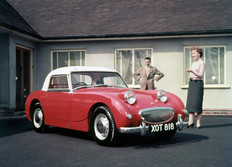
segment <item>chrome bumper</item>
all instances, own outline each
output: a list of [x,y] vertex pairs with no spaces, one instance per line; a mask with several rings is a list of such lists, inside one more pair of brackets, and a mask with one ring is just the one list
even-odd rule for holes
[[[122,133],[136,133],[141,132],[141,135],[145,135],[148,130],[149,130],[149,126],[146,126],[145,121],[145,120],[142,116],[142,122],[140,126],[136,127],[123,127],[119,128],[119,132]],[[182,115],[180,114],[178,114],[178,118],[176,124],[177,129],[180,131],[189,124],[187,123],[189,122],[184,122],[182,118]]]

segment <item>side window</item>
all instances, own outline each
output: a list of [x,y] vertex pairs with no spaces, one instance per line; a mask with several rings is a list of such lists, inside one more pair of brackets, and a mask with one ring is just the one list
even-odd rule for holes
[[49,89],[52,90],[67,90],[69,89],[68,85],[67,76],[52,76],[49,86]]

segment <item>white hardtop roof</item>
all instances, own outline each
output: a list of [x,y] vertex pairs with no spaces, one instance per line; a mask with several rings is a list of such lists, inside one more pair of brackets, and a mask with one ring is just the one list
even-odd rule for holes
[[110,68],[102,67],[85,66],[71,66],[69,67],[64,67],[56,69],[50,72],[47,76],[45,80],[43,85],[42,90],[47,91],[48,89],[49,84],[51,76],[58,75],[67,75],[73,72],[115,72],[119,73],[115,70]]
[[100,67],[86,66],[72,66],[68,67],[64,67],[56,69],[50,72],[48,75],[53,75],[66,74],[70,74],[72,72],[79,72],[77,71],[84,72],[91,72],[89,71],[94,72],[117,72],[116,70],[104,67]]

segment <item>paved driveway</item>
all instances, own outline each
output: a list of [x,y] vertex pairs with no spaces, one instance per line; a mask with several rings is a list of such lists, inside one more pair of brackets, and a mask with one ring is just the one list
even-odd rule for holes
[[105,167],[111,166],[146,167],[170,167],[181,166],[196,167],[228,167],[232,166],[232,117],[222,117],[206,116],[202,118],[202,129],[184,129],[183,131],[176,133],[174,137],[168,141],[158,141],[153,135],[149,134],[143,137],[139,135],[123,135],[117,146],[113,147],[105,147],[97,145],[94,141],[92,141],[88,134],[75,131],[56,128],[50,128],[48,132],[41,134],[34,132],[31,125],[25,117],[4,118],[0,118],[0,167],[37,166],[47,166],[51,167],[56,166]]

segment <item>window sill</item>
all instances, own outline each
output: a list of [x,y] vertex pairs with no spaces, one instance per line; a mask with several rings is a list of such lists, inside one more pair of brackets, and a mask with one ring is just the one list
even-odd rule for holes
[[137,86],[129,85],[127,86],[131,89],[140,89],[140,86]]
[[[230,86],[224,85],[218,85],[220,86],[214,85],[206,85],[205,84],[204,89],[230,89]],[[184,85],[186,86],[181,86],[181,89],[188,89],[188,85]]]

